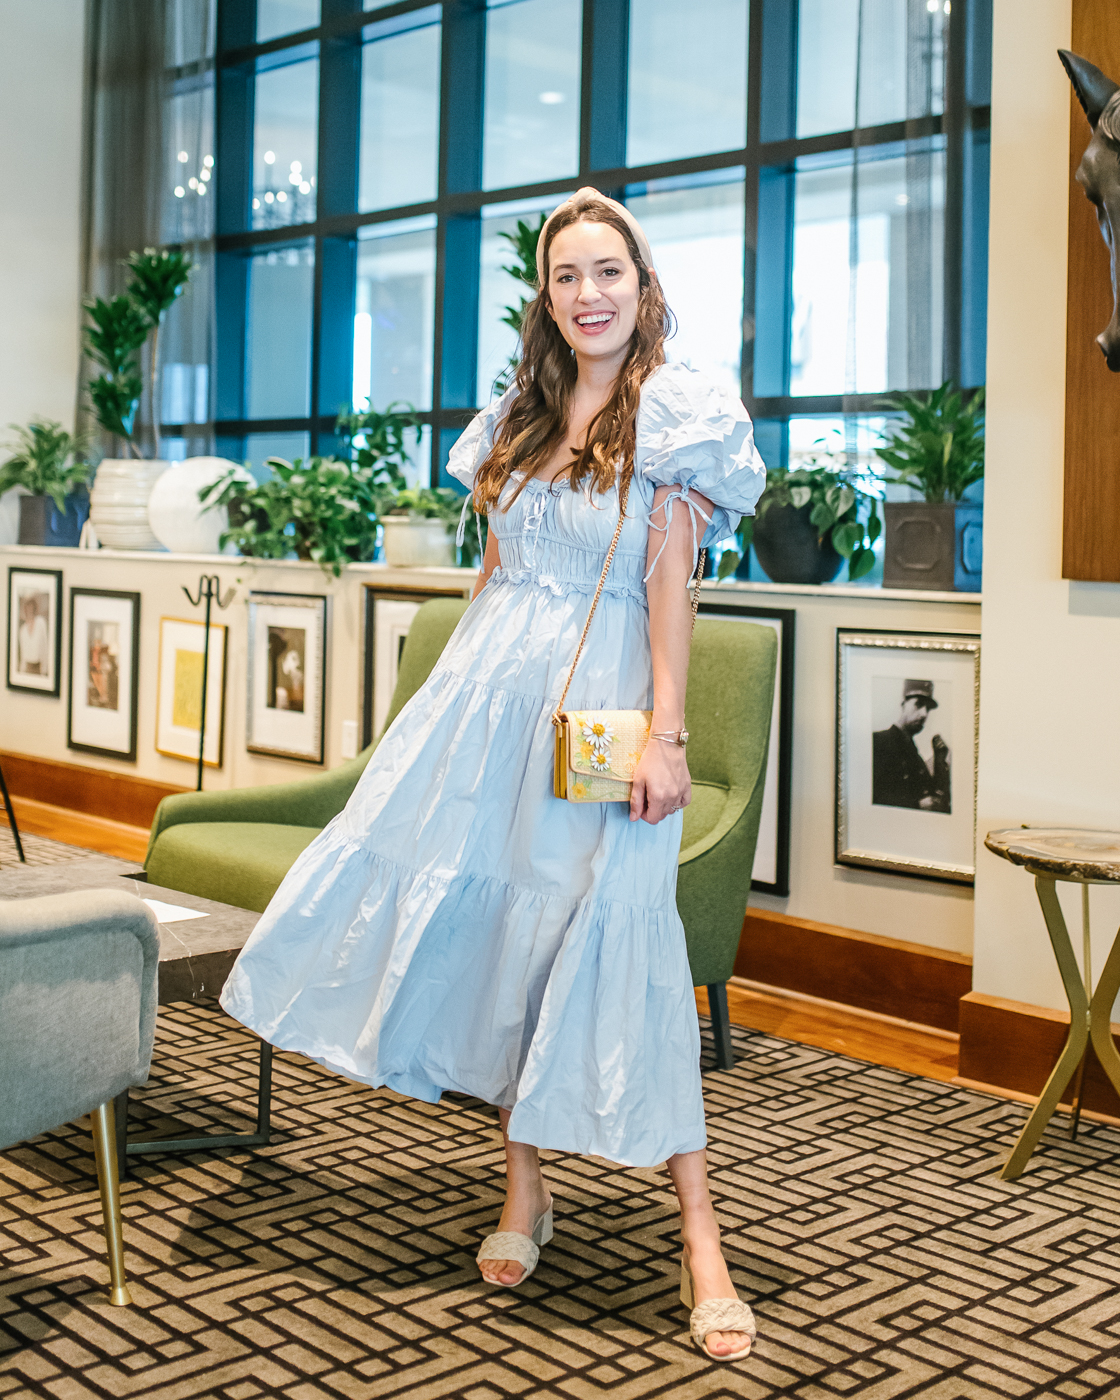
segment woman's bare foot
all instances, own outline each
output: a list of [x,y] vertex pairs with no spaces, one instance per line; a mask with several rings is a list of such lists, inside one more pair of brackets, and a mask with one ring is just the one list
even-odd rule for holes
[[[535,1224],[551,1203],[551,1197],[542,1178],[538,1175],[536,1181],[510,1181],[506,1199],[497,1228],[498,1232],[512,1232],[531,1237]],[[484,1279],[491,1283],[516,1286],[525,1271],[519,1262],[511,1260],[488,1259],[479,1262],[478,1266]]]
[[[531,1238],[535,1224],[552,1202],[541,1173],[537,1149],[529,1144],[509,1141],[508,1133],[509,1111],[501,1109],[499,1115],[505,1141],[507,1180],[507,1196],[496,1231],[519,1233]],[[488,1259],[478,1262],[481,1275],[490,1283],[515,1286],[525,1273],[522,1264],[516,1260]]]
[[[683,1262],[692,1274],[695,1306],[716,1298],[736,1298],[737,1294],[721,1252],[718,1227],[713,1216],[712,1229],[691,1229],[686,1237],[682,1230],[683,1246]],[[751,1341],[747,1334],[735,1331],[715,1331],[707,1334],[706,1345],[713,1355],[724,1356],[741,1351]]]
[[[682,1223],[683,1260],[692,1274],[695,1305],[717,1298],[738,1298],[721,1252],[719,1227],[710,1199],[707,1181],[706,1154],[702,1149],[694,1152],[676,1154],[667,1161],[681,1207]],[[706,1344],[712,1356],[725,1356],[739,1351],[751,1341],[748,1334],[736,1331],[713,1331],[707,1335]]]

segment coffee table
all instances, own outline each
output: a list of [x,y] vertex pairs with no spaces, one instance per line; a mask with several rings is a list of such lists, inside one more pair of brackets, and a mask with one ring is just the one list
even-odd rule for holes
[[[237,956],[261,917],[258,913],[147,883],[145,872],[135,863],[99,854],[83,854],[58,864],[5,866],[0,872],[0,898],[17,899],[94,889],[123,888],[139,897],[197,911],[205,917],[160,923],[160,956],[158,974],[158,1003],[162,1005],[214,996],[221,991]],[[180,1132],[127,1134],[128,1090],[115,1100],[118,1160],[125,1175],[127,1156],[160,1152],[183,1152],[220,1147],[265,1145],[270,1141],[270,1117],[272,1046],[260,1040],[256,1131],[191,1135]]]

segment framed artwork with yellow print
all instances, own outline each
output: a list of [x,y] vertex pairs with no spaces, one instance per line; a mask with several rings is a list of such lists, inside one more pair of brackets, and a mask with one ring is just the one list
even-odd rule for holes
[[[197,763],[202,705],[204,623],[162,616],[160,620],[157,704],[156,748],[159,753]],[[227,627],[211,623],[209,650],[206,668],[206,710],[204,766],[222,767],[224,740]]]

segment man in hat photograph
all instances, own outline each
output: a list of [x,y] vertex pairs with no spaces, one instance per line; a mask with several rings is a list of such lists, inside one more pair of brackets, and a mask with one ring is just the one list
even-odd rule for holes
[[933,681],[917,679],[904,681],[901,707],[898,720],[888,728],[873,733],[872,804],[948,813],[951,809],[949,748],[939,733],[932,736],[932,754],[928,762],[920,753],[914,741],[924,727],[931,712],[938,708]]

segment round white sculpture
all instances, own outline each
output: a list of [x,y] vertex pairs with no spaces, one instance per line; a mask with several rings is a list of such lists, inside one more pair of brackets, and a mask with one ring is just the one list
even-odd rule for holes
[[395,566],[453,566],[455,562],[455,545],[453,535],[449,534],[445,522],[438,519],[383,516],[380,522],[383,528],[383,547],[385,562]]
[[132,550],[158,550],[161,543],[152,532],[148,516],[148,501],[157,479],[167,470],[169,463],[162,460],[126,459],[104,459],[98,467],[90,497],[90,517],[102,548]]
[[220,535],[228,526],[228,512],[225,506],[204,506],[199,499],[199,492],[221,478],[232,468],[241,480],[252,484],[253,477],[235,462],[218,457],[205,456],[186,459],[159,477],[152,489],[148,504],[148,516],[152,531],[161,544],[174,553],[217,554],[221,552]]

